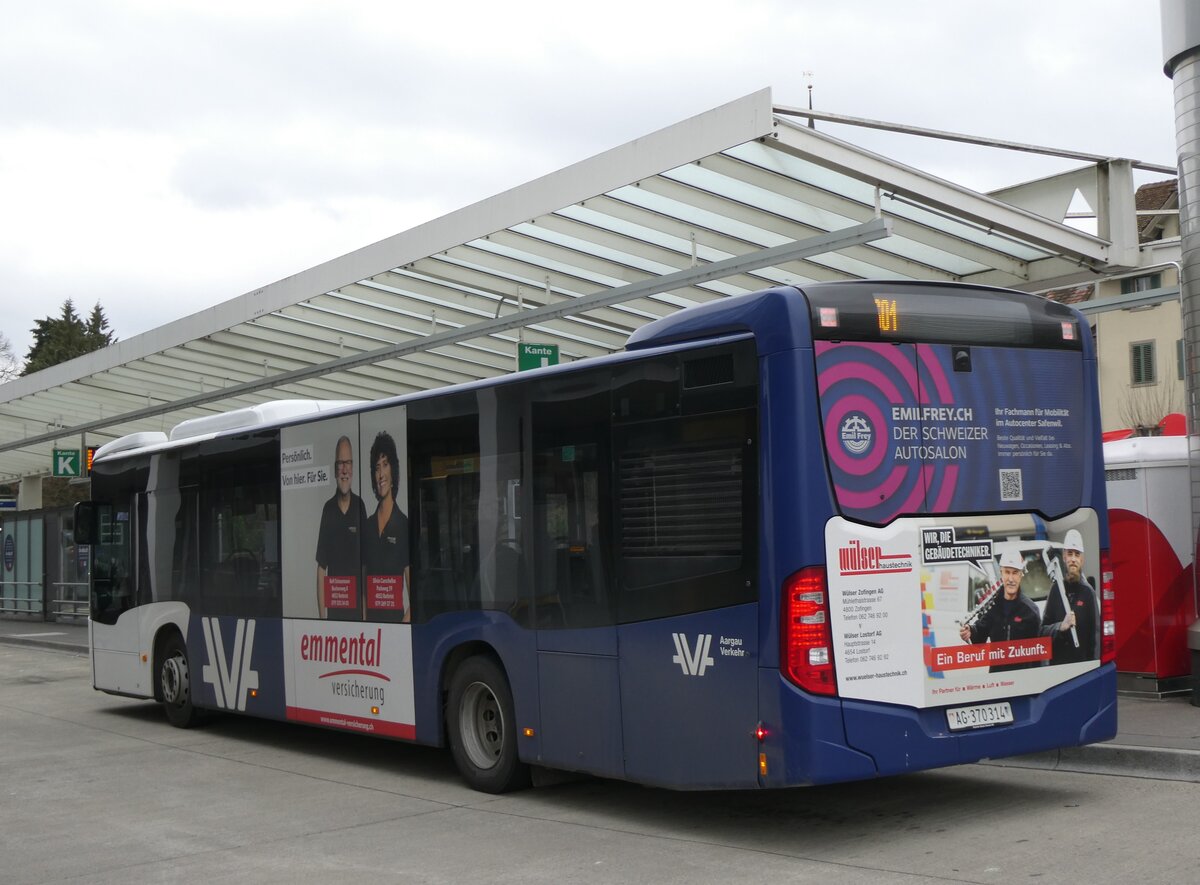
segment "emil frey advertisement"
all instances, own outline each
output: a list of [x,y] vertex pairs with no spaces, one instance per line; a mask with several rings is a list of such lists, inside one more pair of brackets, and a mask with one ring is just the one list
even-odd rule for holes
[[1083,509],[1065,519],[1048,523],[1022,516],[899,519],[887,528],[872,528],[835,517],[826,527],[830,598],[838,684],[841,696],[926,707],[1037,693],[1098,666],[1100,639],[1097,520],[1094,511]]
[[283,634],[288,719],[411,739],[415,729],[410,618],[405,406],[286,427],[281,436],[281,498],[284,575]]
[[[1060,515],[1078,506],[1085,449],[1082,361],[1077,351],[982,347],[960,348],[939,344],[816,342],[816,360],[825,445],[839,507],[844,516],[880,525],[900,515],[947,512],[1037,511]],[[966,354],[966,362],[956,362],[955,351]]]

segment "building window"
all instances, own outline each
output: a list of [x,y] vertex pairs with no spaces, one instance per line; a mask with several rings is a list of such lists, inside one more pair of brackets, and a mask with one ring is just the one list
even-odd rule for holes
[[1131,342],[1130,349],[1131,385],[1150,385],[1156,383],[1155,348],[1155,341]]
[[1162,273],[1151,274],[1133,277],[1128,277],[1121,279],[1121,294],[1130,294],[1158,289],[1162,287]]
[[1183,380],[1185,376],[1184,341],[1181,337],[1176,343],[1177,371],[1177,380]]

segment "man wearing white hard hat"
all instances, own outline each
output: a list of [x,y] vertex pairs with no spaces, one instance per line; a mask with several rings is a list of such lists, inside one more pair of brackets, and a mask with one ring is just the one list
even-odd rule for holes
[[[1000,568],[1002,590],[984,604],[988,608],[970,627],[964,624],[959,631],[963,641],[973,644],[1037,638],[1041,627],[1041,619],[1036,605],[1021,592],[1021,583],[1025,569],[1024,557],[1018,551],[1010,550],[1001,555]],[[1040,662],[1034,661],[990,666],[990,672],[1000,672],[1038,666]]]
[[[1052,637],[1052,664],[1094,660],[1096,656],[1098,628],[1097,606],[1095,593],[1083,575],[1085,552],[1082,536],[1077,529],[1067,531],[1062,544],[1062,559],[1066,569],[1063,579],[1063,593],[1053,587],[1047,601],[1041,633]],[[1075,627],[1074,638],[1070,630]]]

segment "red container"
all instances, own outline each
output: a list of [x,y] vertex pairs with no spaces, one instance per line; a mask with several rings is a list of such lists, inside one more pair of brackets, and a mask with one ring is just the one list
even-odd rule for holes
[[1126,692],[1160,696],[1190,690],[1190,658],[1187,643],[1187,627],[1196,620],[1197,606],[1192,586],[1193,548],[1187,436],[1134,437],[1104,444],[1111,551],[1115,580],[1118,687]]

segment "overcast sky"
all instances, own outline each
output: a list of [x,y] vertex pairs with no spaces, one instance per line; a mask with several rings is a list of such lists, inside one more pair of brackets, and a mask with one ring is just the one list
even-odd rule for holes
[[[432,2],[201,0],[0,0],[0,328],[23,358],[35,319],[56,313],[68,296],[84,314],[99,300],[122,339],[226,300],[769,85],[778,104],[805,105],[809,81],[819,110],[1174,165],[1175,151],[1171,82],[1162,72],[1159,6],[1154,0],[1005,0],[998,2],[780,0],[548,2]],[[983,190],[1068,168],[1073,164],[852,129],[823,129],[943,177]]]

